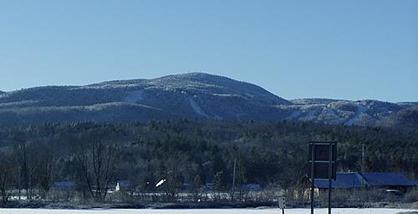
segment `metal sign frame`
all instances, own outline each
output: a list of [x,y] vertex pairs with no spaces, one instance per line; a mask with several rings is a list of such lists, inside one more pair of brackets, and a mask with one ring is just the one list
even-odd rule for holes
[[[308,150],[309,152],[309,159],[308,163],[312,166],[312,160],[314,160],[314,175],[315,179],[329,179],[329,173],[331,175],[331,179],[336,180],[336,162],[337,146],[336,142],[325,142],[321,141],[319,142],[310,142]],[[330,164],[332,168],[331,174],[328,170]],[[308,171],[308,176],[311,177],[311,171]]]
[[309,154],[310,171],[308,173],[311,179],[311,214],[314,214],[314,179],[328,179],[329,183],[328,194],[328,214],[331,214],[331,198],[332,180],[336,180],[336,169],[337,143],[333,141],[328,142],[320,141],[311,141],[308,148]]

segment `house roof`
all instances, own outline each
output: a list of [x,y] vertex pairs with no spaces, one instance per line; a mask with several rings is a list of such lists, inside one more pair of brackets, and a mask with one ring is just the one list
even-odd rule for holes
[[120,181],[116,181],[119,183],[120,187],[126,187],[124,188],[129,187],[131,186],[131,184],[129,180],[118,180]]
[[261,185],[253,183],[249,183],[251,184],[245,184],[241,185],[241,189],[249,191],[261,191],[262,189]]
[[[337,173],[336,176],[336,180],[332,180],[331,184],[333,189],[334,188],[357,188],[365,186],[366,182],[365,181],[359,173],[353,172],[349,172],[347,173]],[[328,189],[329,185],[328,180],[324,179],[315,179],[314,182],[315,187],[322,189]]]
[[70,189],[74,187],[75,185],[75,183],[71,181],[57,181],[55,182],[54,183],[54,187],[60,189]]
[[384,173],[373,172],[369,173],[361,173],[361,174],[367,182],[369,186],[414,186],[415,182],[407,178],[401,173]]

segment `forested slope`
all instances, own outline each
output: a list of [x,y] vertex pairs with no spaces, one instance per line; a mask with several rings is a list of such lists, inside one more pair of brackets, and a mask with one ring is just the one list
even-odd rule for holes
[[[24,188],[43,188],[47,190],[53,181],[62,180],[76,181],[80,189],[88,189],[87,180],[95,181],[97,176],[104,184],[118,180],[129,180],[138,188],[144,190],[153,190],[152,184],[147,186],[147,182],[154,183],[163,178],[167,178],[174,189],[180,189],[185,184],[195,184],[201,186],[211,182],[219,189],[227,189],[231,186],[233,161],[237,162],[237,184],[258,183],[262,185],[277,184],[285,188],[293,186],[304,174],[304,169],[307,159],[307,142],[314,140],[338,140],[338,171],[359,171],[361,167],[361,147],[366,147],[365,166],[366,171],[392,171],[403,172],[411,178],[418,178],[418,131],[414,129],[352,127],[294,122],[271,123],[202,121],[179,120],[175,121],[140,123],[111,123],[107,124],[83,123],[67,123],[5,126],[0,127],[0,144],[2,173],[10,177],[8,185]],[[94,173],[92,155],[107,163],[107,175]]]

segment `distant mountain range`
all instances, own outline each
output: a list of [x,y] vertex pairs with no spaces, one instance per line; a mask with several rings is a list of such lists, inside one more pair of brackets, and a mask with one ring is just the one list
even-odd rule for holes
[[357,101],[324,99],[307,99],[287,100],[275,95],[256,85],[219,76],[202,73],[186,73],[188,74],[172,75],[154,79],[144,79],[111,81],[82,86],[52,86],[38,87],[8,92],[0,92],[0,123],[74,122],[86,121],[103,122],[116,122],[161,120],[181,118],[225,120],[287,121],[310,121],[331,124],[336,124],[370,126],[418,126],[418,103],[392,103],[373,100],[361,100]]

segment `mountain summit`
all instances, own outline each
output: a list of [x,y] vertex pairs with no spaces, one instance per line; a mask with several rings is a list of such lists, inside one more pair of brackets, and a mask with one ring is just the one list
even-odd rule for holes
[[[185,74],[171,75],[153,79],[143,79],[110,81],[82,86],[49,86],[32,88],[3,93],[0,93],[0,123],[66,122],[78,122],[82,121],[105,122],[144,121],[182,118],[201,119],[277,121],[285,120],[306,121],[351,125],[373,125],[398,124],[399,115],[416,115],[416,105],[405,105],[369,100],[356,101],[321,99],[302,99],[289,101],[277,96],[258,86],[249,83],[238,81],[225,77],[203,73],[187,73]],[[417,121],[412,118],[406,121]]]
[[186,73],[188,74],[171,75],[153,79],[120,80],[105,82],[83,86],[50,86],[31,88],[10,92],[0,95],[0,122],[21,122],[74,121],[93,121],[97,122],[112,121],[140,121],[181,118],[212,119],[245,119],[268,120],[281,120],[283,115],[273,106],[290,104],[290,102],[271,93],[258,86],[252,84],[234,80],[225,77],[201,73]]

